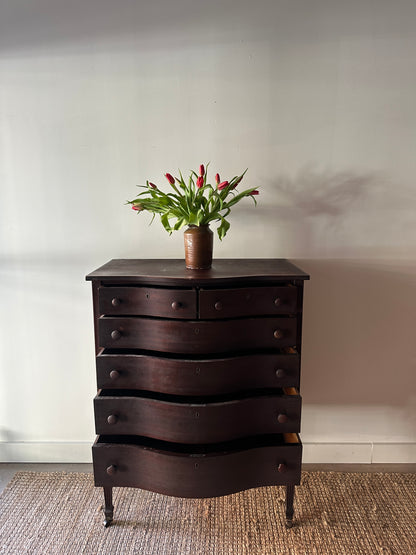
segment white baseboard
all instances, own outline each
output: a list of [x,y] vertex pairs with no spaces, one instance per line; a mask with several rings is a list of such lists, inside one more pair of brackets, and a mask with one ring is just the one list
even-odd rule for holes
[[304,463],[372,463],[372,445],[369,443],[313,443],[303,442],[303,457],[302,459]]
[[[399,463],[416,463],[416,443],[312,443],[304,442],[303,447],[303,463],[348,463]],[[0,442],[0,463],[10,462],[41,463],[92,463],[91,446],[93,442]]]
[[369,443],[304,443],[303,458],[303,462],[308,463],[362,463],[367,464],[386,463],[396,463],[400,464],[409,463],[416,463],[416,443]]
[[0,462],[4,463],[8,462],[25,463],[92,463],[92,454],[91,450],[92,442],[0,442]]
[[373,444],[372,463],[416,463],[416,443],[375,443]]

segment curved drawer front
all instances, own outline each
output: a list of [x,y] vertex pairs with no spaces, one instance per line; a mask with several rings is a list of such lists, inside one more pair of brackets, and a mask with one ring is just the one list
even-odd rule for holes
[[297,395],[271,395],[219,402],[207,403],[174,402],[146,397],[114,396],[104,396],[102,392],[94,399],[96,434],[119,434],[144,436],[166,441],[181,443],[213,443],[262,434],[271,434],[287,432],[299,432],[300,426],[301,398]]
[[150,318],[134,318],[102,317],[98,319],[99,331],[99,346],[106,348],[129,348],[144,349],[164,352],[197,354],[220,353],[245,350],[268,349],[294,346],[296,342],[297,319],[293,317],[279,318],[257,318],[204,321],[159,320]]
[[118,315],[133,315],[152,316],[174,318],[197,318],[197,303],[195,290],[162,289],[145,287],[101,287],[99,290],[99,314]]
[[104,352],[96,357],[98,389],[137,389],[177,395],[213,395],[253,389],[286,387],[290,386],[299,387],[299,354],[261,354],[206,360],[183,359],[153,356],[142,354],[108,354]]
[[284,314],[294,314],[297,312],[298,298],[298,291],[297,287],[291,286],[280,286],[276,287],[248,287],[232,289],[224,289],[200,290],[200,317],[204,319],[219,318],[226,318],[267,315]]
[[270,485],[300,484],[300,479],[302,446],[300,442],[291,444],[252,448],[240,451],[207,455],[178,453],[141,447],[141,445],[104,443],[105,437],[102,443],[96,442],[93,448],[95,486],[115,486],[136,487],[172,496],[201,498],[225,495],[251,488]]

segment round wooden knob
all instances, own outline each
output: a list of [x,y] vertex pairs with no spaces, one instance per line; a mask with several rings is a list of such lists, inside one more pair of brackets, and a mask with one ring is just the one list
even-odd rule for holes
[[112,414],[107,417],[107,423],[111,425],[112,425],[116,424],[118,420],[118,416],[114,414]]
[[115,307],[120,305],[121,301],[119,298],[116,297],[112,299],[111,304]]
[[114,380],[118,379],[120,375],[119,371],[115,370],[111,370],[109,375],[112,380]]
[[284,463],[280,463],[278,466],[278,472],[283,473],[287,471],[287,467]]
[[278,296],[274,301],[275,306],[277,307],[281,305],[281,300]]
[[114,475],[116,473],[117,469],[118,468],[114,465],[109,465],[111,466],[107,467],[106,472],[109,475]]
[[275,374],[277,378],[281,378],[285,377],[285,370],[280,368],[276,370]]
[[173,310],[179,310],[181,307],[182,306],[180,302],[176,301],[175,301],[173,302],[172,302],[171,306]]
[[217,301],[214,306],[217,311],[221,311],[223,307],[222,303],[219,301]]
[[113,330],[111,333],[111,338],[114,340],[118,340],[121,336],[121,332],[118,330]]
[[274,334],[274,338],[279,339],[281,339],[283,336],[283,332],[281,330],[277,329],[276,331],[275,329],[273,336]]
[[288,420],[288,416],[286,414],[280,413],[277,418],[278,422],[281,424],[283,424],[287,422]]

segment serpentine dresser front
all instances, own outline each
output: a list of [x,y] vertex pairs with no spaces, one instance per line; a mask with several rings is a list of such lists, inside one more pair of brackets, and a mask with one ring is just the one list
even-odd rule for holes
[[187,270],[183,260],[144,260],[122,259],[111,261],[86,277],[92,281],[98,390],[94,403],[97,438],[93,446],[94,484],[103,487],[105,503],[105,526],[113,520],[112,487],[135,487],[178,497],[209,497],[225,495],[246,489],[268,485],[286,485],[286,516],[288,527],[292,524],[294,486],[300,483],[302,447],[299,435],[301,419],[300,374],[303,286],[309,276],[285,259],[217,259],[210,270]]

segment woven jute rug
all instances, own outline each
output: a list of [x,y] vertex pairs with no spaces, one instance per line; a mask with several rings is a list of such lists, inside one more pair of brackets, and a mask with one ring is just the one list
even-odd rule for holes
[[201,499],[180,499],[129,488],[114,488],[115,521],[108,529],[103,528],[102,501],[102,488],[94,488],[92,474],[18,472],[0,498],[0,554],[98,554],[102,555],[131,554],[201,555],[218,554],[254,555],[267,554],[367,554],[416,554],[416,474],[359,474],[331,472],[303,472],[302,486],[296,487],[295,512],[296,525],[286,530],[284,514],[284,488],[274,487],[261,488],[219,498]]

